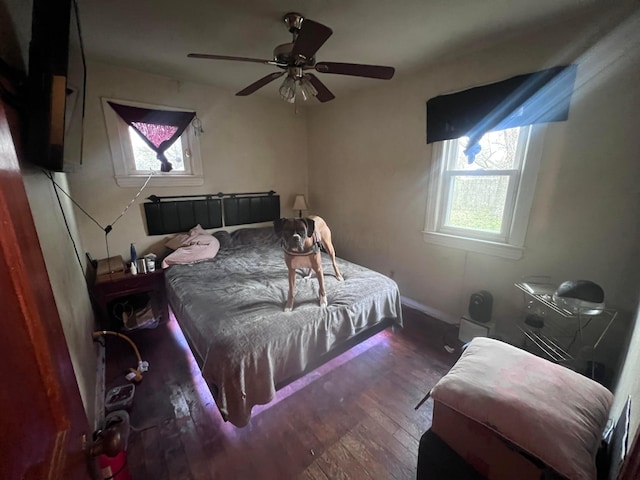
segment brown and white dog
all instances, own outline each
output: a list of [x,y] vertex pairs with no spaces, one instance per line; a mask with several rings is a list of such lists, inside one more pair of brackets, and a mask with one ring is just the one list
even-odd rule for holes
[[288,268],[289,291],[285,311],[293,310],[296,268],[309,269],[316,273],[319,286],[319,298],[321,307],[327,306],[327,302],[322,265],[320,246],[330,255],[335,273],[338,280],[344,280],[335,261],[335,252],[331,238],[331,232],[325,221],[320,216],[310,216],[306,218],[283,218],[274,221],[274,230],[281,239],[285,255],[285,262]]

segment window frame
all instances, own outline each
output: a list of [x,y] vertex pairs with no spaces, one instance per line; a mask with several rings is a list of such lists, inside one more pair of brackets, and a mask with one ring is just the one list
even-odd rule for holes
[[[101,98],[116,183],[121,187],[135,187],[142,186],[149,176],[150,170],[135,170],[135,160],[129,134],[129,125],[106,103],[110,101],[126,105],[151,109],[178,111],[184,111],[184,109],[160,105],[103,97]],[[160,161],[157,169],[148,183],[152,186],[198,186],[204,184],[204,179],[199,140],[191,124],[180,137],[184,152],[187,148],[190,152],[190,157],[184,159],[186,171],[182,172],[173,171],[167,172],[160,172]]]
[[[472,171],[447,169],[455,157],[459,145],[458,139],[435,142],[432,148],[432,164],[429,174],[429,189],[423,238],[424,242],[512,259],[519,259],[523,255],[525,238],[541,160],[546,123],[520,127],[529,131],[524,136],[520,131],[516,156],[517,170],[492,170]],[[445,225],[454,177],[462,174],[466,176],[507,175],[513,179],[509,185],[504,209],[502,230],[499,234],[459,228]]]

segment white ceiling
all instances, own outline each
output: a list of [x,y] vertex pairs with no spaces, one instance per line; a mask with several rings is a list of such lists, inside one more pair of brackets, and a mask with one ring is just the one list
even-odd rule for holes
[[[519,29],[570,21],[571,17],[594,12],[610,2],[602,0],[263,0],[179,0],[77,0],[86,56],[106,62],[184,80],[217,85],[236,92],[271,72],[278,71],[277,67],[252,63],[187,58],[188,53],[202,53],[270,59],[274,46],[292,41],[282,19],[285,13],[293,11],[331,28],[334,33],[316,54],[316,60],[386,65],[396,67],[396,79],[440,58],[465,52]],[[354,88],[364,88],[385,81],[318,73],[318,76],[337,97]],[[255,93],[276,96],[279,80]]]

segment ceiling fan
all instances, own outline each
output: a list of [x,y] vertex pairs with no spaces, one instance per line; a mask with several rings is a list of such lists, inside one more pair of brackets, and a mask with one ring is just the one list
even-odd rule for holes
[[288,13],[282,18],[289,31],[294,36],[292,42],[280,45],[274,48],[272,60],[209,54],[190,53],[187,57],[194,58],[251,62],[275,66],[280,68],[284,71],[269,74],[236,93],[237,96],[247,96],[280,77],[287,74],[285,79],[279,90],[281,96],[286,102],[294,103],[298,95],[305,101],[311,97],[315,97],[321,102],[326,102],[336,98],[333,94],[309,69],[322,73],[337,74],[388,80],[392,78],[395,72],[393,67],[386,66],[333,62],[316,62],[315,55],[319,49],[333,33],[329,27],[305,18],[299,13]]

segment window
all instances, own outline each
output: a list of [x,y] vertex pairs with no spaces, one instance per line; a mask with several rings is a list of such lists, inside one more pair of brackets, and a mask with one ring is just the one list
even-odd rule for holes
[[[142,139],[138,133],[129,125],[128,132],[131,144],[134,163],[134,170],[147,172],[154,170],[158,170],[159,164],[156,154]],[[189,148],[183,150],[182,143],[182,139],[178,138],[171,146],[170,148],[165,151],[165,155],[171,163],[173,167],[173,171],[185,173],[185,165],[184,158],[189,156]]]
[[159,162],[154,151],[143,141],[139,134],[122,119],[109,105],[109,101],[131,106],[162,110],[181,110],[170,107],[103,98],[102,102],[116,180],[117,184],[122,187],[141,186],[146,180],[151,172],[155,173],[148,184],[156,186],[194,186],[203,184],[203,174],[198,135],[200,131],[190,125],[184,132],[164,154],[174,167],[170,172],[161,172]]
[[425,241],[452,247],[516,259],[521,258],[539,165],[544,125],[534,125],[487,132],[479,142],[481,149],[470,165],[464,152],[468,141],[467,136],[434,144],[433,166],[430,179],[426,224],[424,234]]

